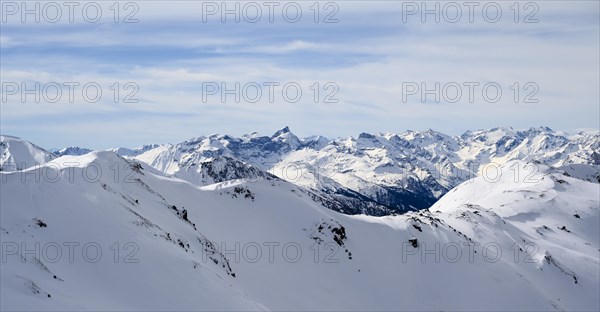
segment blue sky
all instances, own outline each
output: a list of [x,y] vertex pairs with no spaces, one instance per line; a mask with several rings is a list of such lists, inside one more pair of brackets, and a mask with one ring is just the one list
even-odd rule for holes
[[[18,84],[78,82],[82,85],[92,81],[101,86],[104,95],[97,103],[89,103],[77,95],[71,104],[64,93],[57,103],[21,101],[19,94],[9,95],[1,103],[0,132],[22,137],[47,148],[74,145],[98,148],[184,141],[191,137],[216,133],[239,135],[256,131],[267,135],[287,125],[299,136],[320,134],[332,137],[355,135],[361,132],[397,132],[430,128],[450,134],[460,134],[466,130],[502,126],[521,128],[544,125],[563,130],[600,127],[600,53],[599,4],[595,1],[535,1],[537,23],[522,23],[525,16],[533,10],[521,4],[518,23],[514,23],[513,1],[497,2],[503,10],[500,20],[494,24],[483,19],[481,10],[475,9],[474,22],[470,23],[465,15],[456,23],[441,21],[437,24],[431,16],[423,23],[418,13],[403,20],[403,1],[320,1],[320,22],[335,6],[337,23],[315,23],[310,1],[298,2],[303,14],[298,23],[286,22],[276,8],[275,22],[269,23],[265,12],[258,23],[223,21],[217,16],[208,16],[204,23],[202,2],[182,1],[131,1],[139,10],[135,15],[137,23],[115,23],[110,1],[98,2],[103,11],[101,21],[87,23],[77,9],[71,24],[64,15],[57,23],[22,21],[20,15],[7,15],[0,26],[1,82]],[[209,82],[225,83],[229,86],[269,82],[298,83],[303,92],[301,99],[294,104],[277,95],[273,103],[267,100],[266,87],[259,102],[223,100],[217,94],[202,102],[202,85]],[[434,101],[432,96],[423,104],[418,94],[402,100],[403,83],[415,83],[433,87],[437,81],[442,87],[452,83],[476,82],[480,84],[497,83],[503,93],[498,103],[491,103],[477,95],[472,103],[467,100],[466,87],[457,102]],[[121,90],[116,104],[109,86],[134,82],[138,89],[134,97],[139,103],[125,103],[122,98],[133,89]],[[322,89],[327,82],[337,84],[336,103],[326,103],[323,97],[334,89]],[[526,103],[523,98],[534,89],[522,89],[528,81],[539,87],[533,97],[538,103]],[[316,104],[310,86],[317,82],[321,88]],[[516,102],[510,88],[516,81],[521,89]],[[120,19],[132,11],[119,7]],[[326,11],[325,3],[333,3]]]

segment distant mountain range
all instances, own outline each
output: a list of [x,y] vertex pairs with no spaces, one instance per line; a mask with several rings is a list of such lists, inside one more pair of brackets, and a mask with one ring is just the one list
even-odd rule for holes
[[[336,211],[348,214],[389,215],[428,208],[451,189],[461,183],[478,175],[493,178],[497,167],[511,160],[530,161],[554,167],[596,183],[600,183],[600,131],[591,131],[569,134],[544,127],[516,130],[509,128],[469,131],[460,136],[449,136],[430,129],[425,131],[408,131],[400,134],[388,133],[371,134],[363,132],[356,137],[329,139],[322,136],[300,138],[293,134],[287,126],[269,136],[261,136],[255,133],[238,138],[227,135],[214,135],[197,137],[177,144],[149,145],[134,149],[118,148],[110,150],[124,157],[141,161],[165,173],[201,186],[233,179],[247,179],[277,177],[302,187]],[[56,156],[88,154],[90,149],[78,147],[67,147],[52,154],[41,150],[16,167],[23,169],[35,159],[42,163]],[[4,155],[0,167],[14,159]]]

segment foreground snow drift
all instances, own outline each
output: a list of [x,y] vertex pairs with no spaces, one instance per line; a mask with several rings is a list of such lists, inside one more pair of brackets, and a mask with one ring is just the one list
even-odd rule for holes
[[511,162],[502,168],[502,178],[495,183],[479,178],[464,183],[446,195],[431,210],[390,217],[346,216],[324,208],[305,190],[278,179],[234,182],[202,187],[163,174],[147,165],[128,161],[110,152],[95,152],[82,156],[65,156],[22,172],[1,173],[0,216],[2,251],[0,308],[10,310],[266,310],[599,310],[598,185],[566,176],[543,166],[526,183],[515,180],[511,166],[524,167],[527,163]]

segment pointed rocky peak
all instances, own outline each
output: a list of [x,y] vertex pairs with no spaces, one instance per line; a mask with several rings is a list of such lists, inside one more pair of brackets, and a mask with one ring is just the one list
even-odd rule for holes
[[288,126],[285,126],[285,127],[281,129],[274,133],[272,137],[270,138],[275,138],[283,135],[284,134],[291,133],[291,132]]
[[375,139],[376,137],[377,136],[368,133],[362,132],[364,133],[360,133],[358,137],[360,139]]
[[436,139],[441,140],[449,138],[449,136],[445,134],[435,130],[428,128],[427,130],[423,132],[423,134]]
[[284,143],[288,145],[291,150],[296,150],[302,143],[298,137],[291,132],[288,126],[285,127],[277,131],[271,138],[272,142],[273,141]]

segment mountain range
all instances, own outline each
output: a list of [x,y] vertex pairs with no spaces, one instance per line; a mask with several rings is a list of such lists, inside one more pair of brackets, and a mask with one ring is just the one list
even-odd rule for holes
[[[585,175],[587,180],[600,182],[600,133],[596,131],[583,131],[572,135],[545,127],[516,130],[509,128],[496,128],[487,130],[469,131],[459,136],[449,136],[430,129],[423,131],[408,131],[400,134],[386,133],[373,134],[362,133],[355,137],[329,139],[322,136],[300,138],[293,134],[287,126],[269,136],[262,136],[254,133],[237,138],[227,135],[215,135],[196,137],[177,144],[152,144],[133,149],[125,148],[109,149],[121,156],[142,161],[165,173],[199,185],[209,184],[227,179],[243,179],[273,175],[314,192],[336,211],[348,214],[365,214],[379,216],[402,213],[428,208],[451,189],[463,182],[483,173],[493,175],[498,166],[512,160],[534,161],[565,170],[574,175]],[[54,152],[58,156],[87,154],[90,148],[70,147]]]
[[[0,232],[2,251],[0,306],[2,310],[207,310],[514,310],[600,310],[600,185],[598,179],[598,134],[589,132],[567,135],[541,128],[519,131],[500,129],[470,132],[456,138],[429,131],[398,134],[361,134],[357,138],[333,139],[318,137],[299,139],[286,128],[269,137],[250,135],[238,138],[222,135],[195,138],[178,144],[156,146],[121,156],[118,151],[92,151],[83,155],[56,155],[17,137],[1,136]],[[298,163],[304,166],[284,171]],[[291,171],[301,171],[294,180]]]

